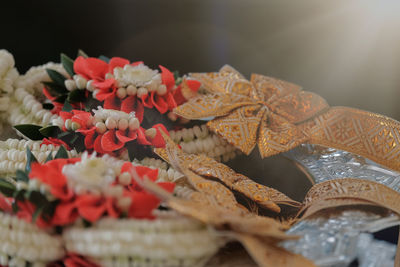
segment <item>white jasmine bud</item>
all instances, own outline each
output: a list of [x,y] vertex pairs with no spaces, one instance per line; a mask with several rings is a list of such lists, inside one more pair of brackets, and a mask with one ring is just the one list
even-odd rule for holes
[[64,81],[64,84],[68,91],[72,91],[72,90],[76,89],[76,85],[75,81],[71,79],[68,79]]
[[136,118],[132,118],[130,119],[129,120],[129,129],[133,131],[133,130],[137,130],[140,126],[139,120]]
[[133,85],[129,85],[126,90],[127,94],[130,95],[136,95],[137,93],[137,88]]
[[116,93],[117,97],[121,99],[125,98],[127,94],[126,89],[122,87],[120,89],[119,87]]
[[156,136],[157,132],[155,128],[149,128],[151,129],[148,129],[145,131],[145,135],[150,138],[152,139]]
[[84,78],[80,76],[78,76],[78,77],[75,81],[78,88],[79,89],[85,89],[87,84],[87,80]]
[[108,130],[109,129],[115,129],[117,125],[117,124],[114,118],[107,118],[106,122],[105,123],[105,124]]
[[128,120],[124,118],[123,118],[119,120],[118,123],[118,128],[121,130],[126,130],[128,128],[129,124]]
[[167,87],[163,84],[161,84],[157,89],[157,94],[161,95],[165,95],[167,92]]
[[140,87],[137,92],[138,97],[141,97],[148,94],[148,90],[146,88],[142,87]]
[[102,122],[98,122],[94,125],[96,126],[96,131],[101,134],[103,134],[107,129],[106,125]]
[[70,130],[72,126],[72,122],[71,119],[67,119],[65,122],[65,128],[68,130]]
[[71,128],[74,132],[75,131],[81,128],[81,125],[80,124],[76,122],[72,122],[71,124]]
[[92,92],[96,89],[93,84],[93,80],[89,80],[86,85],[87,90]]

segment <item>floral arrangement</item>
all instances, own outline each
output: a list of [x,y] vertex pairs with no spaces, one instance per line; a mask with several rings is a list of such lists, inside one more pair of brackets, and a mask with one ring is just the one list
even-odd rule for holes
[[[115,57],[90,57],[80,50],[75,60],[62,53],[60,62],[31,68],[25,75],[19,75],[12,55],[0,49],[0,120],[2,127],[15,129],[19,137],[0,141],[0,231],[3,242],[0,246],[0,266],[203,266],[222,246],[231,241],[240,242],[259,266],[312,266],[325,263],[307,252],[307,242],[297,235],[298,231],[306,236],[330,230],[322,227],[315,230],[314,217],[332,223],[338,218],[350,224],[347,217],[339,214],[333,208],[356,210],[364,229],[375,229],[377,224],[390,225],[399,223],[400,187],[374,173],[367,179],[353,170],[354,177],[330,177],[326,179],[310,164],[323,158],[324,164],[334,158],[319,145],[340,151],[334,154],[353,153],[354,157],[363,157],[376,162],[362,161],[350,168],[372,168],[384,175],[400,170],[400,158],[398,137],[400,123],[384,116],[344,107],[330,107],[324,99],[313,93],[301,90],[300,86],[273,78],[255,74],[248,80],[229,65],[214,73],[193,73],[181,76],[161,65],[153,69],[141,62]],[[297,153],[305,157],[294,157],[315,183],[302,201],[297,201],[273,188],[257,183],[224,164],[240,154],[248,155],[257,145],[261,158],[283,153]],[[382,207],[387,213],[373,216],[364,212],[359,205]],[[314,157],[310,161],[303,149],[308,142]],[[335,227],[343,232],[343,223]]]

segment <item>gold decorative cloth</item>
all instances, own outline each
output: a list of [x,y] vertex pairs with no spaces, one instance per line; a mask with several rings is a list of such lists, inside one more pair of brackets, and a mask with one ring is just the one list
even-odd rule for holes
[[246,80],[241,74],[229,66],[225,66],[218,73],[192,73],[192,77],[200,81],[207,93],[192,99],[175,109],[175,113],[188,119],[210,119],[207,124],[209,128],[219,134],[247,155],[258,145],[261,156],[266,157],[290,150],[302,143],[312,143],[345,150],[366,157],[395,170],[400,170],[400,123],[387,117],[355,109],[343,107],[330,107],[324,99],[317,95],[310,92],[302,91],[300,86],[270,77],[256,74],[252,75],[250,81]]
[[[281,210],[277,204],[291,205],[289,206],[301,207],[300,203],[293,200],[279,191],[257,183],[242,174],[237,173],[227,166],[214,160],[204,155],[187,154],[180,149],[166,134],[162,133],[166,142],[166,148],[156,148],[155,153],[168,162],[177,170],[181,171],[185,175],[189,182],[198,192],[215,197],[218,205],[222,206],[237,207],[231,204],[236,201],[231,190],[237,191],[258,204],[273,211],[278,212]],[[199,198],[198,201],[209,201],[205,198]],[[216,179],[222,183],[211,180]],[[198,197],[195,193],[192,197]],[[210,178],[205,180],[203,177]]]

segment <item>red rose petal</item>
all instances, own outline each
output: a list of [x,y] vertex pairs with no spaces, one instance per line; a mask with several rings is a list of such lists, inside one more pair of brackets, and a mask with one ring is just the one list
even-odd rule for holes
[[103,80],[105,76],[105,75],[108,71],[108,64],[105,62],[99,59],[95,58],[85,58],[81,56],[74,61],[74,71],[78,74],[89,80],[93,79],[98,80]]
[[114,57],[110,59],[109,64],[109,72],[112,73],[115,67],[124,67],[124,66],[129,64],[130,63],[129,60],[119,57]]
[[64,225],[73,223],[78,217],[79,214],[77,213],[76,206],[74,202],[62,202],[57,205],[52,219],[51,222],[52,225]]
[[146,176],[149,180],[153,181],[153,182],[157,180],[158,174],[158,169],[153,169],[148,167],[142,166],[134,166],[134,168],[139,177],[143,179]]
[[121,100],[119,98],[114,95],[110,96],[105,99],[103,107],[106,109],[120,110],[121,104]]
[[132,66],[136,66],[141,64],[145,64],[144,63],[143,61],[139,61],[131,63]]
[[43,94],[47,97],[46,98],[52,101],[55,99],[56,99],[56,97],[51,95],[49,91],[48,91],[46,87],[43,87],[43,91],[42,89]]
[[113,198],[107,197],[106,200],[106,207],[107,213],[110,217],[117,218],[118,218],[120,213],[116,207],[115,208],[114,200]]
[[172,111],[176,106],[177,108],[177,104],[172,93],[170,92],[169,91],[165,97],[166,100],[168,105],[168,110]]
[[175,185],[174,183],[166,182],[160,182],[156,184],[161,187],[165,190],[171,193],[174,191]]
[[98,135],[95,139],[93,149],[98,153],[102,154],[106,153],[102,148],[101,144],[101,140],[103,135]]
[[159,66],[160,70],[161,68],[162,74],[161,72],[162,83],[166,85],[167,89],[170,90],[174,87],[175,83],[175,81],[173,73],[166,68],[160,65]]
[[156,197],[146,192],[132,192],[130,195],[132,199],[132,203],[129,212],[128,216],[132,218],[146,218],[151,219],[155,217],[152,215],[152,211],[159,206],[160,200]]
[[101,146],[104,151],[109,152],[114,151],[120,149],[124,146],[124,143],[117,139],[115,134],[115,130],[109,130],[102,136],[101,141]]
[[167,130],[163,124],[157,124],[152,127],[153,128],[155,128],[157,132],[156,131],[156,136],[151,140],[151,144],[156,147],[158,148],[163,147],[165,147],[165,141],[160,131],[162,131],[166,134],[169,135],[168,131]]
[[[126,143],[130,141],[132,141],[136,139],[137,138],[137,134],[136,131],[131,131],[127,130],[121,131],[123,130],[117,130],[116,132],[116,136],[118,140],[125,144]],[[125,134],[128,133],[128,136]]]
[[84,194],[86,195],[81,195],[77,196],[77,198],[75,202],[75,204],[78,210],[79,215],[87,220],[91,222],[95,222],[96,221],[103,215],[106,210],[105,200],[101,197],[88,194]]
[[122,100],[121,104],[121,108],[120,110],[125,112],[127,113],[131,113],[129,112],[135,111],[135,107],[137,106],[137,103],[141,103],[137,100],[137,97],[135,96],[129,96]]
[[151,92],[151,99],[154,106],[158,111],[162,114],[166,113],[168,110],[168,106],[167,102],[163,99],[163,97],[158,95],[155,91]]
[[195,80],[188,79],[185,81],[187,85],[193,92],[197,92],[201,85],[201,83],[199,81]]
[[151,144],[147,139],[144,132],[146,131],[141,127],[140,127],[137,132],[138,134],[138,143],[144,145],[151,145]]
[[65,122],[67,119],[71,119],[73,115],[73,114],[69,112],[61,111],[59,114],[59,115]]
[[103,90],[101,90],[96,94],[95,98],[100,101],[103,101],[110,97],[115,97],[116,93],[116,88],[112,87],[108,88]]

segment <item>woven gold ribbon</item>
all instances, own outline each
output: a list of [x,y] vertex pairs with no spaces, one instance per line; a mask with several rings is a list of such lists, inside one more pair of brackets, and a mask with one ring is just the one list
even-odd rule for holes
[[[237,173],[227,166],[214,160],[204,155],[188,154],[184,152],[165,134],[161,131],[166,142],[166,148],[156,148],[155,153],[168,162],[177,170],[182,172],[187,177],[188,181],[197,191],[207,195],[217,196],[219,205],[228,205],[232,207],[232,201],[236,202],[235,198],[231,190],[242,194],[256,203],[275,212],[280,212],[280,207],[276,204],[288,205],[298,207],[302,205],[298,202],[293,200],[279,191],[257,183],[242,174]],[[216,178],[218,182],[211,180]],[[191,197],[197,197],[195,194]],[[210,178],[205,179],[201,177]]]
[[192,99],[175,109],[176,114],[189,119],[197,119],[212,118],[207,124],[211,129],[219,134],[246,154],[250,153],[257,144],[261,155],[265,157],[287,151],[303,143],[317,144],[344,150],[363,156],[390,168],[400,171],[400,123],[387,117],[355,109],[343,107],[330,107],[324,99],[315,94],[301,90],[300,86],[294,84],[269,77],[253,74],[250,81],[246,80],[241,74],[229,66],[225,66],[218,73],[195,73],[190,75],[201,82],[207,93]]

